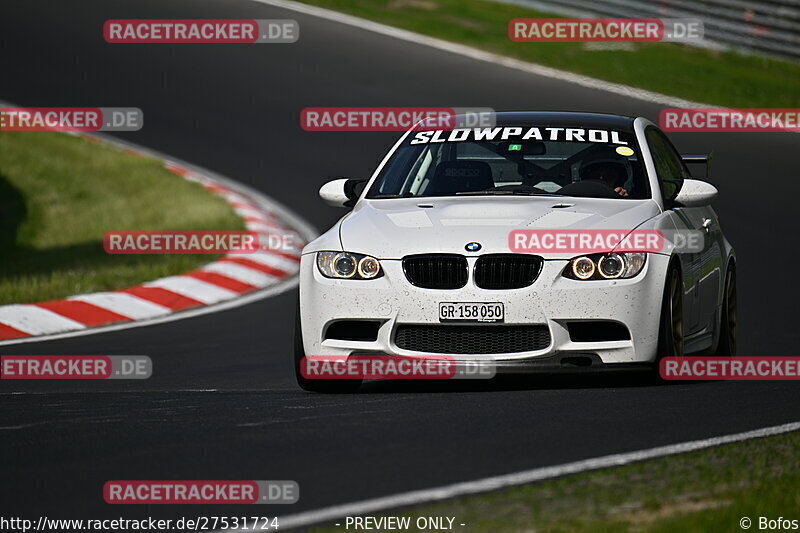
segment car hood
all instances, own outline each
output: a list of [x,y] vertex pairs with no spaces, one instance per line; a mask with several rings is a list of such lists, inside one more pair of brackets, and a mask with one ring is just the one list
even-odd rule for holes
[[[361,201],[352,212],[339,222],[339,236],[343,250],[372,255],[381,259],[399,259],[407,255],[422,253],[453,253],[464,254],[466,243],[477,242],[482,246],[478,254],[509,252],[508,237],[510,231],[522,229],[580,229],[633,230],[660,212],[658,205],[651,200],[576,198],[564,197],[507,197],[497,198],[450,197],[446,198],[416,198],[369,200]],[[566,258],[575,254],[552,253],[540,255],[550,258]]]

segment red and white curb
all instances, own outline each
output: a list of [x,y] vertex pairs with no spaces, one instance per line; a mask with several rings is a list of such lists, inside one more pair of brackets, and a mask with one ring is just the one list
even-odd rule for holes
[[247,230],[258,233],[260,243],[270,242],[270,237],[292,243],[290,247],[280,250],[263,249],[250,254],[230,254],[193,271],[159,279],[121,290],[75,295],[65,299],[28,304],[0,305],[0,345],[84,334],[162,322],[234,307],[290,289],[296,285],[302,246],[316,235],[314,229],[297,216],[259,192],[209,171],[167,158],[150,150],[104,137],[80,134],[87,140],[113,145],[133,155],[144,155],[164,159],[166,168],[188,180],[196,182],[209,191],[224,198],[244,221]]

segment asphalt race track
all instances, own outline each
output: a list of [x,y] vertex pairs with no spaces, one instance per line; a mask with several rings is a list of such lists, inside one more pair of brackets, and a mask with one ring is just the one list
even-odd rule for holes
[[[290,513],[404,491],[800,420],[798,386],[790,382],[697,383],[664,386],[642,385],[633,377],[535,378],[489,383],[429,386],[419,392],[399,384],[372,384],[357,396],[306,395],[295,386],[290,363],[296,292],[289,292],[236,309],[159,325],[69,339],[2,347],[2,354],[73,354],[150,355],[155,373],[147,382],[0,382],[0,506],[4,515],[88,518],[210,514],[191,507],[109,506],[102,501],[102,485],[109,479],[293,479],[300,483],[301,501],[293,506],[260,510],[259,514]],[[145,129],[120,137],[211,169],[254,186],[300,214],[322,231],[344,213],[324,206],[315,192],[330,175],[367,177],[397,135],[393,134],[304,132],[298,124],[301,108],[313,106],[486,106],[501,110],[577,110],[643,115],[656,121],[661,106],[485,63],[297,13],[242,0],[54,1],[4,0],[0,28],[0,99],[27,106],[141,107],[145,115]],[[739,257],[740,355],[797,355],[797,201],[800,166],[796,134],[672,134],[682,151],[716,153],[712,181],[722,190],[716,208]],[[102,40],[102,23],[109,18],[294,18],[301,24],[301,41],[286,45],[108,45]],[[218,508],[213,515],[242,514],[240,509]]]

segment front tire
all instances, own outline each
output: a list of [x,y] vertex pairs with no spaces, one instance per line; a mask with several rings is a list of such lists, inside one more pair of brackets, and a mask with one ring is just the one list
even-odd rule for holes
[[721,312],[719,338],[717,350],[715,355],[723,357],[730,356],[735,356],[737,351],[737,335],[738,323],[737,300],[736,275],[735,267],[730,265],[726,274]]
[[664,294],[662,300],[661,317],[659,331],[658,351],[656,355],[657,366],[661,359],[665,357],[679,357],[684,355],[684,337],[683,304],[682,300],[683,294],[680,271],[676,267],[671,267],[666,278]]
[[301,361],[306,355],[304,349],[302,336],[299,298],[298,300],[295,323],[294,342],[294,364],[295,376],[298,384],[304,391],[323,393],[353,393],[357,391],[363,380],[315,379],[308,379],[301,375]]

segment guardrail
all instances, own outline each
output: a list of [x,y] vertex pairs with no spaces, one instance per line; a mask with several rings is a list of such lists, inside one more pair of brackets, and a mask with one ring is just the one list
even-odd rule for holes
[[522,5],[536,10],[574,16],[588,16],[636,18],[700,18],[704,24],[706,45],[720,44],[747,52],[775,55],[796,60],[800,59],[800,0],[601,0],[493,0],[508,3]]

